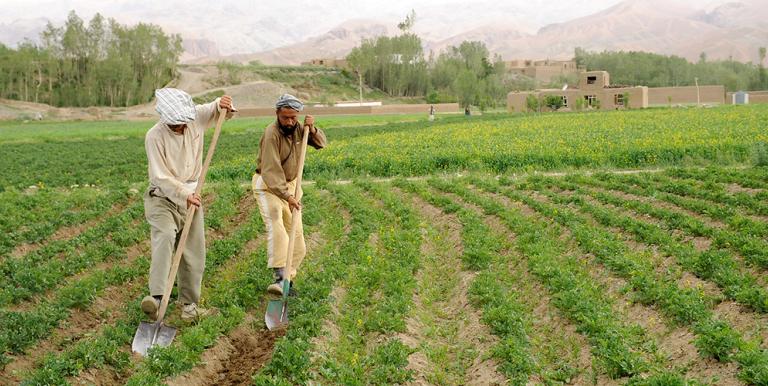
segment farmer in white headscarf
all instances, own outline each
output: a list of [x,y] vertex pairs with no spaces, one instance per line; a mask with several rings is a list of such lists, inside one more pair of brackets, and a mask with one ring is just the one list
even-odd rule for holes
[[166,287],[176,243],[183,229],[187,209],[194,205],[197,209],[189,233],[178,271],[179,302],[182,309],[182,320],[195,321],[209,312],[198,305],[206,256],[202,199],[194,192],[201,175],[205,130],[214,125],[221,111],[227,110],[227,118],[231,118],[233,109],[231,96],[225,95],[208,104],[195,105],[190,95],[183,91],[171,88],[157,89],[155,93],[160,120],[145,135],[145,145],[148,161],[149,187],[144,197],[145,216],[151,228],[151,262],[149,280],[149,294],[141,301],[141,308],[152,320],[156,319],[160,301]]
[[[289,295],[295,296],[296,292],[293,286],[295,275],[306,253],[306,249],[301,221],[292,222],[292,208],[301,209],[301,188],[298,197],[294,196],[298,171],[298,161],[301,153],[304,130],[309,130],[308,145],[318,149],[325,148],[327,141],[324,132],[314,125],[314,118],[310,115],[305,116],[303,125],[299,123],[298,115],[303,109],[303,103],[290,94],[283,94],[276,103],[276,121],[267,127],[261,139],[256,172],[252,180],[253,189],[266,227],[268,242],[267,252],[268,256],[268,267],[273,269],[274,282],[266,290],[273,295],[282,295],[282,280],[286,278],[290,279],[291,286]],[[293,226],[297,227],[292,262],[292,272],[283,271],[287,261],[288,233]]]

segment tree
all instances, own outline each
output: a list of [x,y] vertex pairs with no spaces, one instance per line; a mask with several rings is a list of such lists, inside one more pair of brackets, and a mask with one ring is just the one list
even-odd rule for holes
[[543,100],[544,105],[555,111],[559,110],[563,105],[563,100],[561,96],[557,95],[548,95],[544,97],[544,102]]
[[242,77],[243,67],[235,63],[227,61],[219,61],[216,65],[218,70],[221,75],[221,80],[223,84],[238,85],[242,83]]
[[347,57],[348,64],[356,73],[360,82],[364,81],[370,87],[379,89],[392,96],[426,96],[430,102],[439,101],[458,100],[464,106],[477,105],[482,109],[504,103],[507,93],[516,88],[531,89],[533,85],[532,81],[520,80],[507,73],[501,57],[497,55],[492,58],[484,43],[477,41],[464,41],[460,45],[447,48],[436,57],[431,51],[428,60],[424,60],[421,38],[409,31],[415,22],[415,11],[397,26],[404,32],[400,36],[390,37],[384,36],[372,39],[364,39],[358,47],[353,48]]
[[347,64],[351,67],[358,78],[359,101],[362,105],[363,99],[363,69],[373,67],[365,60],[367,59],[360,50],[353,50],[347,57]]
[[124,26],[111,19],[106,20],[98,13],[87,24],[72,10],[63,26],[57,27],[49,22],[40,35],[42,43],[22,42],[16,50],[6,49],[0,50],[0,63],[3,69],[0,73],[0,97],[46,103],[57,106],[88,106],[97,105],[124,106],[148,102],[153,96],[154,89],[163,86],[176,76],[176,67],[182,50],[181,39],[178,35],[167,35],[157,26],[141,23],[132,27]]
[[627,52],[589,52],[579,48],[575,50],[577,63],[589,70],[604,70],[610,72],[612,83],[627,85],[641,85],[651,87],[686,86],[694,86],[694,79],[698,78],[701,85],[724,85],[728,91],[747,90],[755,90],[768,88],[768,77],[761,77],[762,65],[750,63],[741,63],[731,60],[708,60],[704,53],[698,62],[692,63],[681,57],[631,51]]
[[456,90],[460,106],[464,108],[476,103],[478,98],[477,99],[480,89],[480,85],[475,74],[468,69],[464,69],[459,74],[455,81],[454,86],[455,90]]
[[586,102],[583,98],[575,98],[574,105],[574,107],[575,111],[580,112],[584,110]]
[[401,22],[397,25],[400,30],[404,33],[408,33],[412,28],[414,25],[416,21],[416,15],[415,10],[412,9],[410,13],[406,16],[405,20]]
[[760,47],[758,53],[759,57],[758,74],[758,84],[752,89],[764,89],[768,88],[768,75],[766,74],[766,70],[763,64],[766,56],[766,47]]
[[347,57],[350,64],[354,68],[359,68],[363,74],[363,78],[369,86],[380,89],[393,96],[423,96],[426,92],[429,82],[428,77],[427,64],[424,58],[421,38],[414,34],[406,33],[395,37],[382,36],[374,39],[364,39],[359,47],[355,47]]
[[[476,104],[483,110],[488,107],[494,107],[506,100],[506,93],[515,88],[514,79],[509,77],[506,72],[504,64],[500,56],[489,57],[489,52],[484,43],[477,41],[464,41],[458,46],[451,46],[430,62],[430,86],[434,88],[438,94],[452,94],[465,103]],[[475,95],[469,95],[473,91]]]
[[526,98],[526,106],[530,112],[536,112],[539,110],[539,106],[540,106],[539,100],[536,96],[532,94],[528,94]]

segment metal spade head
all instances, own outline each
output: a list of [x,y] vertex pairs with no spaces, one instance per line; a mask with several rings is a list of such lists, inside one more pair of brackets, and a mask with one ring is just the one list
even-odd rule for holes
[[290,289],[290,280],[283,280],[282,284],[283,286],[283,293],[282,298],[268,301],[267,308],[265,315],[265,324],[269,330],[273,330],[285,327],[288,323],[288,312],[287,308],[288,296]]
[[271,330],[279,329],[287,326],[288,322],[287,304],[281,299],[277,300],[270,300],[267,305],[267,309],[265,315],[265,323],[268,329]]
[[132,344],[132,351],[138,353],[143,356],[146,356],[149,349],[156,345],[166,347],[172,343],[176,333],[176,328],[170,327],[163,324],[161,320],[155,323],[141,322],[135,334]]

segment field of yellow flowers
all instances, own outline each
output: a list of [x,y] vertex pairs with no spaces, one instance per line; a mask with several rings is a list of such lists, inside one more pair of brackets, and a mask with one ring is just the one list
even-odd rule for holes
[[498,172],[517,170],[542,170],[607,167],[632,168],[662,165],[739,162],[747,159],[755,143],[768,141],[768,109],[764,106],[728,107],[712,109],[658,110],[581,114],[558,114],[478,120],[454,121],[358,137],[338,139],[328,150],[317,154],[310,167],[312,173],[345,175],[368,174],[376,176],[403,175],[426,175],[436,171],[479,170]]

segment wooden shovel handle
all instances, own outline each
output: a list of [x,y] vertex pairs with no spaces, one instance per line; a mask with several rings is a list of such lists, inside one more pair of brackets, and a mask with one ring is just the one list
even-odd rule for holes
[[[162,321],[166,312],[175,279],[191,226],[197,207],[192,204],[187,210],[184,226],[181,236],[172,260],[172,264],[158,314],[157,320]],[[202,168],[201,175],[196,188],[195,193],[199,195],[201,193],[208,169],[216,147],[223,123],[226,118],[227,110],[220,109],[214,133]]]
[[[301,221],[301,211],[296,209],[292,209],[291,228],[289,236],[288,251],[286,259],[285,274],[289,281],[291,280],[292,260],[292,254],[294,249],[296,234],[296,224]],[[298,174],[296,180],[296,185],[294,195],[297,201],[300,199],[299,194],[303,176],[303,171],[309,135],[310,127],[305,125],[302,142],[302,149],[299,160],[298,169]]]

